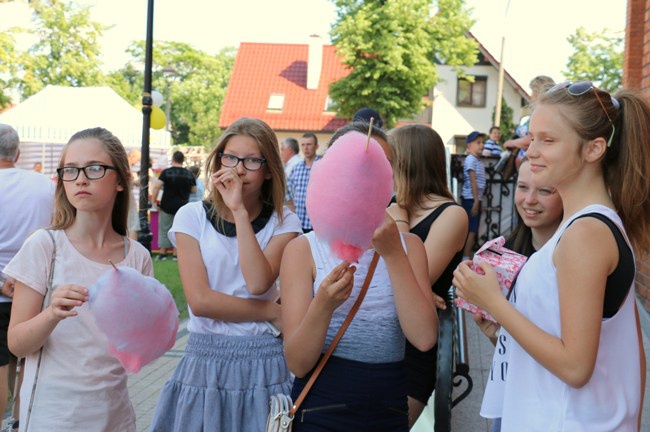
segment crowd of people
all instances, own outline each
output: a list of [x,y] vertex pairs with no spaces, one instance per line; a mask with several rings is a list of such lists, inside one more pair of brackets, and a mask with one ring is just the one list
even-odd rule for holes
[[[378,112],[367,107],[333,135],[321,153],[313,132],[279,142],[274,131],[260,119],[242,118],[230,125],[215,143],[204,165],[204,183],[197,168],[185,169],[181,151],[153,183],[152,202],[160,214],[159,260],[173,249],[189,311],[189,339],[182,359],[161,391],[151,426],[152,431],[265,430],[271,396],[282,392],[296,400],[307,385],[310,389],[292,420],[294,431],[409,431],[435,390],[438,325],[436,310],[451,307],[444,299],[452,284],[457,295],[490,313],[497,323],[475,316],[476,323],[495,345],[494,359],[480,414],[493,420],[494,431],[639,431],[645,383],[645,364],[638,313],[634,300],[635,255],[650,252],[650,181],[650,104],[638,94],[627,89],[612,95],[588,82],[551,84],[545,76],[533,82],[534,100],[520,136],[506,141],[504,151],[499,127],[468,133],[459,202],[449,190],[444,142],[432,127],[411,124],[385,131]],[[0,206],[0,410],[4,410],[14,362],[26,359],[14,425],[19,430],[68,430],[135,431],[135,417],[126,386],[126,371],[109,352],[107,339],[98,328],[88,307],[88,289],[112,263],[153,275],[151,253],[130,237],[129,213],[133,214],[130,162],[119,138],[101,127],[76,132],[63,148],[55,185],[43,175],[14,167],[20,155],[18,134],[9,126],[0,125],[0,192],[13,206]],[[341,259],[326,238],[311,223],[307,192],[312,171],[332,146],[342,145],[346,136],[360,133],[377,143],[393,171],[394,192],[370,245],[355,263]],[[504,156],[518,169],[514,200],[520,220],[506,247],[529,257],[506,298],[501,292],[495,271],[485,262],[471,267],[486,183],[482,156]],[[359,296],[366,297],[323,370],[314,371]],[[368,292],[360,294],[368,273]]]

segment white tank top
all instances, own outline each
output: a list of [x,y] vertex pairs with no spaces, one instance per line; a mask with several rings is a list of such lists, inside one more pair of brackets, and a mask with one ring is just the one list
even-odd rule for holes
[[[538,363],[511,337],[506,342],[507,379],[501,389],[489,389],[493,382],[489,380],[485,398],[502,399],[502,432],[540,431],[547,432],[563,431],[606,432],[615,431],[619,432],[636,431],[640,406],[641,388],[640,381],[641,373],[639,343],[635,316],[634,289],[632,285],[619,311],[611,318],[603,319],[596,362],[592,377],[586,385],[580,388],[574,388],[565,383]],[[574,214],[537,253],[533,254],[520,273],[515,288],[516,297],[513,302],[520,312],[544,331],[557,337],[561,337],[561,325],[556,270],[552,260],[554,250],[562,234],[573,220],[586,213],[601,213],[621,227],[621,220],[613,210],[600,205],[591,205]],[[486,406],[499,407],[498,401],[489,400]]]

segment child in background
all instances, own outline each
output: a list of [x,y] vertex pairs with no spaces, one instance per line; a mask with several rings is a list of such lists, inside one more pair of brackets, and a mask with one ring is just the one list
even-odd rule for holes
[[[413,233],[423,241],[427,254],[427,273],[436,304],[439,308],[446,308],[445,301],[453,276],[453,272],[462,259],[462,252],[468,230],[468,221],[466,213],[454,200],[447,186],[445,149],[441,138],[432,128],[421,125],[410,125],[392,130],[389,134],[389,140],[393,151],[396,192],[396,203],[390,206],[389,212],[395,220],[400,231]],[[434,390],[436,377],[437,345],[432,349],[424,352],[417,349],[407,341],[405,356],[407,368],[409,404],[409,425],[412,426],[417,420]]]
[[[514,196],[515,203],[520,220],[512,234],[505,243],[505,247],[528,257],[541,248],[554,234],[562,220],[563,210],[561,198],[555,188],[548,186],[540,186],[532,178],[532,173],[528,159],[524,158],[520,166]],[[488,376],[493,385],[488,391],[495,391],[495,385],[505,386],[509,352],[503,350],[510,336],[504,328],[499,332],[500,326],[496,323],[482,318],[482,314],[478,313],[473,318],[480,328],[496,347],[497,339],[501,348],[495,351],[491,370]],[[492,432],[499,432],[501,421],[501,405],[493,398],[485,397],[480,413],[485,418],[494,418]]]
[[282,340],[275,337],[268,321],[281,328],[280,305],[275,302],[278,296],[276,284],[282,255],[286,244],[301,232],[300,220],[284,206],[285,186],[284,171],[275,134],[268,125],[257,119],[241,118],[229,126],[221,136],[206,161],[206,170],[211,176],[212,183],[207,201],[188,203],[178,211],[169,234],[171,240],[178,249],[179,270],[189,309],[189,338],[185,353],[170,380],[164,385],[151,426],[151,431],[261,431],[265,428],[271,394],[290,392],[291,382],[283,351]]
[[463,259],[469,259],[472,255],[479,230],[481,211],[481,200],[484,194],[486,186],[486,177],[485,168],[480,158],[483,151],[485,135],[477,131],[473,131],[466,137],[467,151],[467,155],[464,162],[463,173],[463,183],[461,193],[461,199],[462,205],[467,213],[469,222],[469,231],[463,253]]
[[512,337],[505,344],[508,352],[508,375],[503,389],[492,392],[490,381],[485,395],[502,405],[502,432],[521,431],[575,430],[632,432],[639,430],[645,378],[645,361],[634,291],[635,266],[634,251],[642,255],[650,251],[650,184],[643,174],[650,172],[650,104],[636,92],[624,89],[613,96],[587,81],[559,84],[539,97],[529,123],[532,142],[527,152],[535,183],[555,186],[563,202],[564,218],[559,228],[547,243],[531,257],[520,272],[509,302],[501,294],[494,270],[487,263],[480,264],[485,275],[479,275],[463,262],[453,274],[458,296],[488,311]]
[[40,230],[32,235],[5,269],[5,273],[16,279],[14,301],[9,330],[9,349],[18,356],[26,358],[24,379],[21,389],[21,430],[38,431],[135,431],[135,415],[127,392],[127,376],[119,361],[108,353],[108,340],[98,328],[87,304],[88,289],[112,264],[131,267],[148,276],[153,274],[149,253],[138,243],[127,238],[127,219],[130,197],[130,173],[126,153],[118,138],[102,127],[77,132],[64,147],[59,166],[55,198],[55,212],[52,225],[48,231]]
[[501,156],[502,150],[499,144],[499,140],[501,139],[501,131],[499,126],[491,126],[489,133],[489,139],[485,143],[484,149],[482,153],[483,156]]

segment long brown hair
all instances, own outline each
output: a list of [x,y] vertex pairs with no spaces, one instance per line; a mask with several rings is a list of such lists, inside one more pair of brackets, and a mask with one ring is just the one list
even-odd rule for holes
[[636,251],[641,253],[650,252],[650,104],[635,90],[621,90],[612,97],[608,92],[595,88],[580,96],[573,96],[564,88],[545,93],[539,100],[539,104],[558,105],[570,125],[584,142],[600,137],[608,141],[614,126],[616,131],[601,163],[605,183],[609,189],[612,200]]
[[206,161],[206,183],[210,191],[208,199],[218,214],[223,214],[226,206],[220,194],[210,181],[210,176],[221,169],[221,162],[218,153],[223,151],[229,140],[235,135],[245,135],[255,139],[262,156],[266,161],[262,168],[270,173],[271,178],[264,181],[261,190],[261,200],[263,205],[272,206],[281,222],[283,218],[283,208],[286,189],[284,168],[281,160],[277,138],[273,130],[264,122],[255,118],[240,118],[230,125],[219,138]]
[[399,205],[411,212],[417,209],[424,209],[425,200],[454,200],[448,188],[445,148],[441,138],[437,132],[431,128],[423,125],[408,125],[390,131],[388,135],[390,144],[393,154],[393,163],[396,192],[396,200]]
[[[105,150],[111,158],[111,163],[115,170],[119,183],[123,188],[122,192],[118,190],[112,210],[112,227],[119,234],[124,236],[128,234],[128,214],[130,202],[130,186],[131,177],[127,154],[120,140],[109,131],[103,128],[97,127],[80,131],[74,134],[64,147],[59,163],[59,167],[63,167],[69,145],[73,142],[80,139],[96,139],[102,143]],[[77,210],[71,204],[66,195],[62,180],[58,176],[55,194],[55,210],[50,229],[65,229],[71,226],[75,220]]]

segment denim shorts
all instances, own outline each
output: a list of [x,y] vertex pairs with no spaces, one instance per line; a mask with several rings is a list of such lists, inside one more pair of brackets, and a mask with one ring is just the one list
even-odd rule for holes
[[469,225],[468,227],[468,231],[474,233],[478,233],[479,229],[480,220],[482,209],[482,204],[479,200],[478,214],[474,216],[471,214],[471,210],[474,204],[474,199],[470,199],[462,198],[461,201],[462,206],[465,210],[468,216]]

